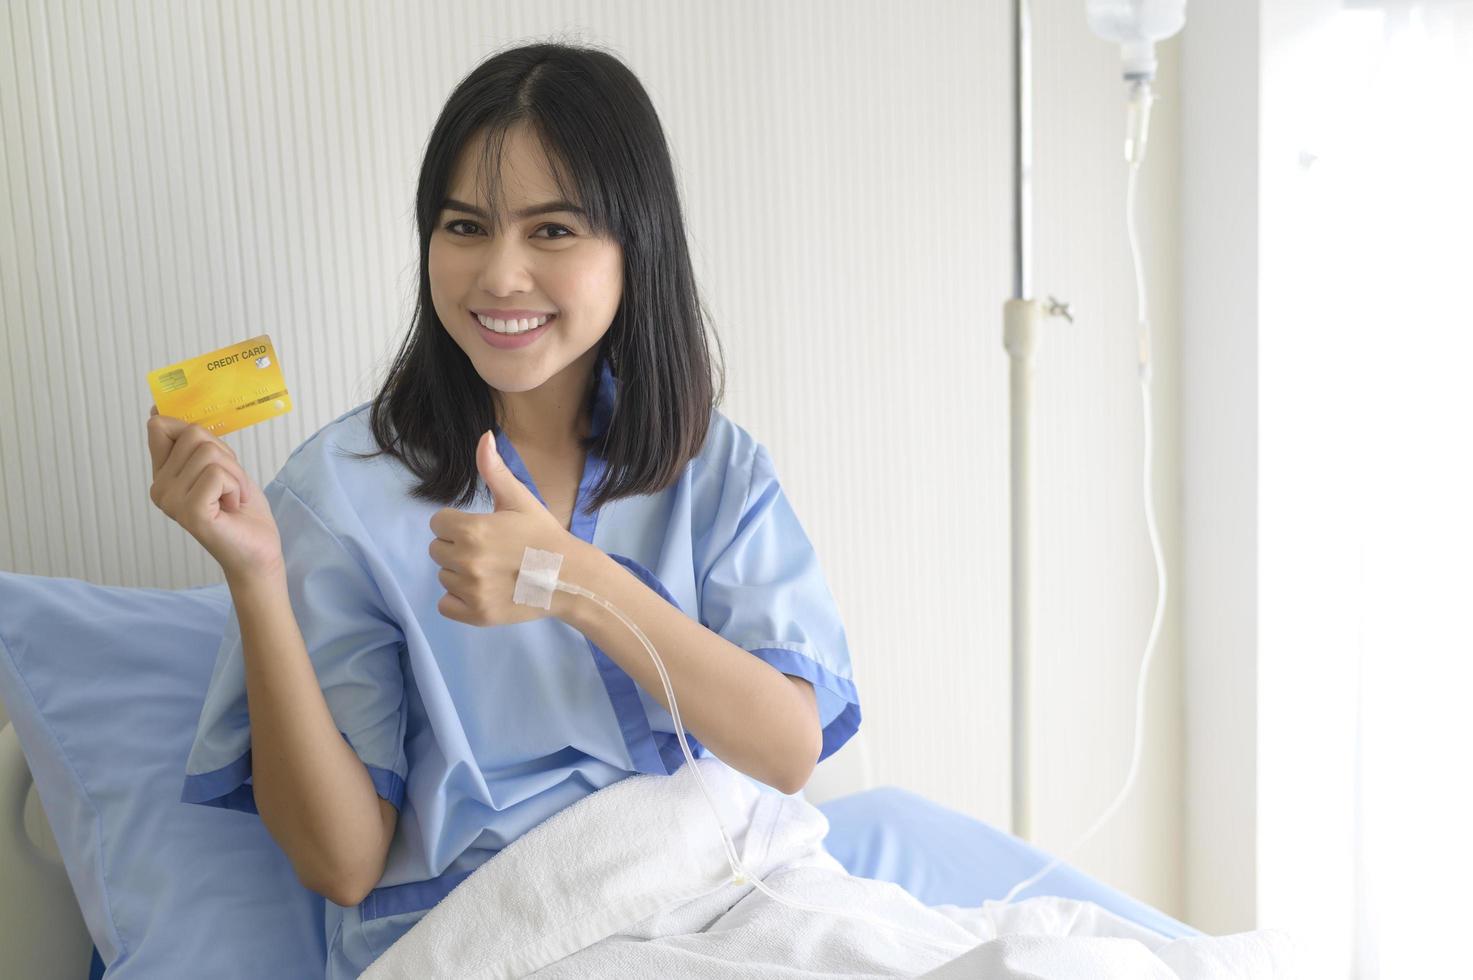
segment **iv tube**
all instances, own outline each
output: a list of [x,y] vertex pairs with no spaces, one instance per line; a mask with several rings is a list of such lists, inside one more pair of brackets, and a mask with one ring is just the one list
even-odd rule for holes
[[[1078,840],[1038,872],[1015,885],[1002,899],[984,901],[983,907],[1009,904],[1022,889],[1037,881],[1059,865],[1102,826],[1122,804],[1134,785],[1140,762],[1145,685],[1163,619],[1167,586],[1166,571],[1155,521],[1151,481],[1152,453],[1150,337],[1145,288],[1134,212],[1139,165],[1144,159],[1150,108],[1154,99],[1148,79],[1132,80],[1125,157],[1129,165],[1126,214],[1128,236],[1135,273],[1139,316],[1138,331],[1138,374],[1142,389],[1144,420],[1144,486],[1147,522],[1158,571],[1158,603],[1138,681],[1133,753],[1125,784],[1111,805]],[[942,943],[963,952],[974,947],[956,946],[900,925],[863,914],[807,904],[781,897],[758,878],[747,876],[689,748],[670,681],[661,659],[643,631],[611,602],[582,587],[555,578],[562,557],[528,548],[513,601],[549,608],[549,588],[588,598],[607,608],[636,635],[654,661],[668,700],[675,731],[689,767],[716,819],[735,884],[750,883],[769,897],[795,908],[844,916],[916,935],[931,944]]]
[[1134,786],[1141,759],[1145,687],[1163,619],[1167,592],[1167,572],[1155,520],[1152,487],[1153,434],[1151,400],[1150,336],[1145,284],[1135,220],[1135,202],[1139,167],[1144,158],[1150,107],[1155,98],[1148,80],[1139,79],[1132,81],[1125,146],[1125,159],[1129,165],[1126,208],[1127,232],[1135,274],[1138,310],[1138,375],[1142,391],[1144,432],[1144,488],[1147,523],[1158,573],[1158,602],[1137,684],[1135,723],[1131,761],[1124,785],[1114,800],[1081,837],[1037,872],[1012,887],[997,904],[1006,905],[1024,888],[1040,879],[1074,853],[1077,848],[1091,838],[1120,807]]
[[[1144,432],[1144,487],[1147,523],[1158,572],[1158,603],[1138,681],[1133,753],[1125,784],[1113,802],[1078,840],[1038,872],[1015,885],[1001,900],[984,900],[983,907],[1008,904],[1024,888],[1044,877],[1083,844],[1118,810],[1134,785],[1140,762],[1145,686],[1161,627],[1166,599],[1167,575],[1155,520],[1151,480],[1152,456],[1150,336],[1145,286],[1135,221],[1135,200],[1139,167],[1145,156],[1150,108],[1154,99],[1149,78],[1132,77],[1124,154],[1129,166],[1126,211],[1127,231],[1136,279],[1138,312],[1138,374],[1142,389]],[[607,608],[636,635],[654,661],[667,697],[675,732],[690,769],[716,819],[735,884],[750,883],[775,900],[795,908],[844,916],[915,935],[931,944],[947,945],[962,953],[974,947],[951,944],[900,925],[860,913],[816,906],[781,897],[758,878],[747,876],[688,745],[675,696],[662,660],[642,630],[611,602],[582,587],[555,578],[562,558],[528,548],[513,601],[549,608],[548,588],[586,597]],[[538,558],[554,560],[539,564]]]
[[558,590],[587,598],[606,608],[635,634],[654,661],[667,697],[674,728],[687,763],[716,819],[733,876],[732,883],[750,883],[769,897],[795,908],[850,917],[889,929],[909,933],[933,947],[941,945],[959,953],[968,951],[976,946],[955,944],[901,925],[861,913],[812,905],[785,898],[773,891],[757,877],[748,875],[739,858],[687,743],[673,690],[664,665],[648,638],[638,626],[608,600],[575,584],[560,580],[552,581],[561,557],[550,567],[528,569],[537,563],[537,557],[549,554],[528,548],[524,557],[523,572],[519,577],[514,601],[549,608],[533,596],[540,587],[544,592],[549,584]]

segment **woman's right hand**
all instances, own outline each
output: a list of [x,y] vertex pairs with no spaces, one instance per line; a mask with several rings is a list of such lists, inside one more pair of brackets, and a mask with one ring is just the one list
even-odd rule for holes
[[201,426],[159,414],[155,405],[146,424],[154,477],[150,492],[151,502],[193,536],[221,566],[228,577],[274,572],[284,567],[279,532],[265,496],[245,472],[232,449]]

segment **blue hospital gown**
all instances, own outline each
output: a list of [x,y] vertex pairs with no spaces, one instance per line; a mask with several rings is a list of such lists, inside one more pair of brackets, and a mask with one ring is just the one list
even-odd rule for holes
[[[265,492],[281,532],[291,603],[333,720],[368,770],[378,794],[401,811],[383,877],[361,905],[345,908],[326,902],[327,978],[355,977],[471,872],[523,833],[580,798],[635,773],[671,774],[685,761],[668,712],[581,632],[555,618],[491,627],[474,627],[442,616],[436,607],[445,592],[429,550],[431,516],[442,506],[409,497],[414,476],[392,456],[359,461],[339,453],[375,450],[366,402],[329,423],[295,450]],[[861,717],[844,627],[810,542],[781,488],[769,453],[752,436],[714,409],[708,439],[676,483],[660,493],[616,500],[591,515],[583,510],[603,472],[604,459],[589,451],[570,532],[600,548],[687,615],[785,673],[813,683],[823,729],[822,759],[837,751],[858,728]],[[239,624],[232,606],[186,767],[183,801],[256,812],[250,777],[250,736]],[[619,386],[601,357],[592,421],[595,435],[607,426]],[[498,433],[497,449],[512,472],[536,493],[532,479],[509,439]],[[712,754],[687,730],[693,755]],[[484,495],[466,511],[491,511]]]

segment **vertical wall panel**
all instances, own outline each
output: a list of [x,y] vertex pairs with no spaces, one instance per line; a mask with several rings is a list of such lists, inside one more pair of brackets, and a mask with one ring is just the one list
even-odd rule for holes
[[[179,587],[222,580],[211,559],[148,502],[147,370],[265,331],[277,342],[296,408],[289,415],[228,437],[260,484],[316,429],[371,397],[413,313],[418,263],[413,197],[426,137],[457,80],[497,48],[547,38],[611,46],[648,86],[672,147],[697,277],[728,357],[725,413],[766,443],[824,566],[849,631],[876,775],[1003,827],[1008,822],[1008,362],[1001,344],[1001,309],[1011,290],[1011,18],[1007,1],[536,2],[16,0],[0,20],[0,112],[4,182],[0,423],[0,567],[117,585]],[[1117,50],[1087,34],[1081,3],[1036,1],[1036,289],[1074,302],[1077,322],[1049,321],[1037,353],[1039,845],[1063,849],[1113,798],[1129,764],[1136,678],[1154,608],[1157,582],[1141,509],[1141,414],[1134,365],[1134,289],[1124,237],[1123,98]],[[1150,688],[1145,772],[1132,803],[1074,859],[1088,871],[1172,912],[1179,904],[1180,772],[1175,616],[1168,617]],[[1156,333],[1158,519],[1175,562],[1175,59],[1168,43],[1142,194],[1142,229]]]

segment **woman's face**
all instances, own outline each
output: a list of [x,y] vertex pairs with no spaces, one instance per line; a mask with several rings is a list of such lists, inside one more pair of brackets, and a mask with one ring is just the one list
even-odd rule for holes
[[[521,125],[507,132],[501,168],[502,231],[493,239],[487,218],[459,206],[488,211],[479,172],[483,133],[468,142],[462,150],[450,183],[449,201],[460,203],[442,205],[429,241],[428,270],[433,304],[441,323],[470,359],[480,377],[497,392],[510,393],[534,390],[570,366],[586,377],[596,357],[592,352],[609,327],[622,299],[623,251],[616,241],[594,237],[583,214],[566,211],[519,215],[521,210],[557,201],[560,196],[549,162],[536,139]],[[558,314],[529,343],[512,348],[495,346],[472,310],[528,310]]]

